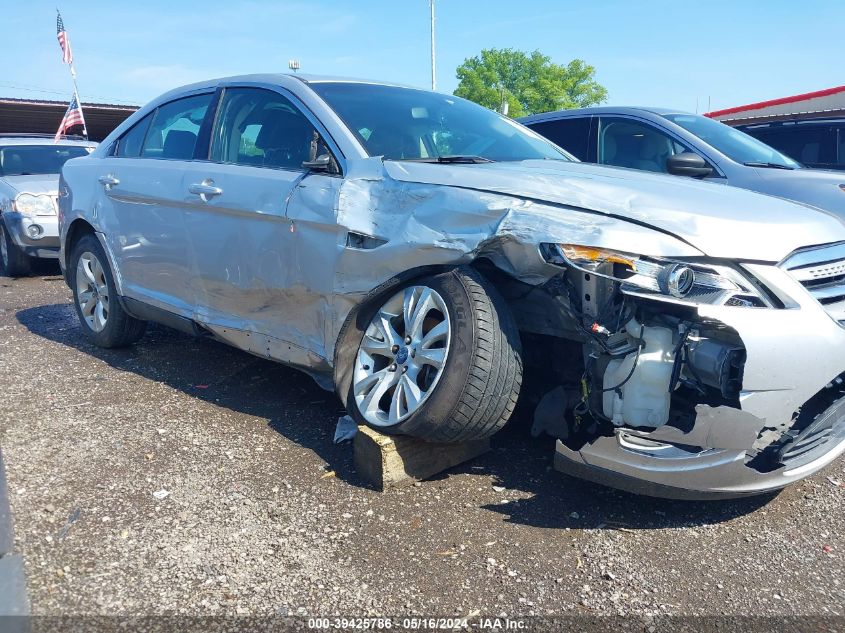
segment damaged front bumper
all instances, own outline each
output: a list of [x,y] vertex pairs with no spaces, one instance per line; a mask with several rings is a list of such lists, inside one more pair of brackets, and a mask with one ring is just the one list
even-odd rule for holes
[[[845,327],[786,270],[775,266],[747,265],[754,276],[785,301],[786,307],[779,309],[756,309],[722,306],[699,306],[699,318],[723,324],[739,334],[747,354],[738,407],[697,405],[693,427],[685,431],[668,425],[652,430],[625,427],[615,429],[613,435],[601,435],[574,449],[558,439],[554,465],[558,470],[602,484],[652,496],[693,499],[737,497],[777,490],[819,471],[845,452],[845,380]],[[765,451],[767,460],[753,459]]]

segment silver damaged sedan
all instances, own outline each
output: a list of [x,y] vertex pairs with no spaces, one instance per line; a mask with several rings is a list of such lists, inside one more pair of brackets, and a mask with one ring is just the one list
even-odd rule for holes
[[104,347],[126,346],[141,338],[148,320],[215,338],[252,353],[296,366],[336,393],[356,420],[380,430],[445,443],[491,436],[509,420],[519,396],[537,403],[534,429],[557,436],[556,466],[576,476],[651,495],[694,498],[737,496],[778,489],[822,469],[845,450],[845,226],[839,219],[806,206],[734,188],[579,163],[554,145],[505,117],[453,96],[376,82],[283,75],[250,75],[193,84],[161,96],[130,117],[89,156],[66,163],[60,185],[61,260],[82,327],[92,342]]

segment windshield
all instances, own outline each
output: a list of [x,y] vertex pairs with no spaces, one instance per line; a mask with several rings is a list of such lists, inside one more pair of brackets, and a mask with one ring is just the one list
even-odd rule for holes
[[32,175],[41,174],[59,174],[64,163],[71,158],[86,156],[90,153],[90,149],[83,146],[55,145],[12,145],[10,146],[0,147],[0,176]]
[[747,134],[718,121],[700,115],[682,114],[669,114],[663,116],[704,141],[736,162],[758,166],[771,166],[791,169],[800,168],[800,164],[782,153]]
[[311,88],[321,96],[355,134],[369,155],[395,160],[426,160],[437,162],[462,157],[479,161],[518,161],[530,159],[573,160],[570,156],[543,138],[509,119],[474,103],[449,95],[415,89],[359,83],[319,82],[310,84]]

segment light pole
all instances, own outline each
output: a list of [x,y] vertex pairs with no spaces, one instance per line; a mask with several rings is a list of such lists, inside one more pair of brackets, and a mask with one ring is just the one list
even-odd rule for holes
[[430,10],[431,49],[431,89],[436,91],[436,74],[435,51],[435,0],[429,0]]
[[293,70],[295,74],[300,68],[300,61],[297,59],[290,59],[289,62],[289,69]]

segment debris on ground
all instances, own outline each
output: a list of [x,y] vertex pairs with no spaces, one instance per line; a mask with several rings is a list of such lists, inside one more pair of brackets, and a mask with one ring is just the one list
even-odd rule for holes
[[352,440],[358,431],[358,427],[354,420],[348,414],[338,418],[333,441],[337,444],[347,441]]

